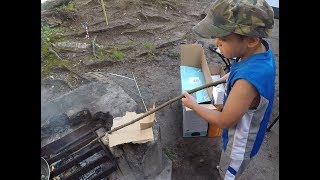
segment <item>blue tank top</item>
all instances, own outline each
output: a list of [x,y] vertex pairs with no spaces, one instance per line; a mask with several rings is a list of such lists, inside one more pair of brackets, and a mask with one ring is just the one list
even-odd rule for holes
[[244,79],[251,83],[257,90],[260,95],[260,101],[258,107],[252,110],[248,110],[239,122],[233,127],[226,129],[224,129],[222,134],[224,151],[230,147],[231,158],[237,159],[250,158],[256,155],[263,141],[272,110],[274,97],[275,81],[276,71],[273,53],[267,42],[264,39],[262,42],[267,51],[262,53],[255,54],[239,62],[234,62],[231,67],[229,76],[227,82],[227,86],[224,99],[224,104],[230,92],[230,91],[237,79]]

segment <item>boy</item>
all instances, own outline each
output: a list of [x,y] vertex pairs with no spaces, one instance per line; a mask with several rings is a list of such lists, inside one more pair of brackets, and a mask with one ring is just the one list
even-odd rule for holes
[[274,25],[274,16],[272,8],[263,0],[216,0],[212,5],[206,17],[195,26],[193,27],[193,31],[198,35],[204,38],[216,38],[214,42],[224,56],[227,58],[240,57],[239,61],[233,63],[230,72],[223,77],[227,80],[227,87],[224,99],[224,105],[222,111],[210,110],[199,106],[191,95],[185,92],[182,101],[184,105],[192,109],[204,119],[209,122],[223,129],[222,137],[223,145],[219,167],[220,176],[224,179],[238,179],[248,165],[252,157],[256,155],[260,147],[264,137],[272,109],[274,96],[275,80],[275,66],[273,53],[268,43],[261,38],[268,38]]

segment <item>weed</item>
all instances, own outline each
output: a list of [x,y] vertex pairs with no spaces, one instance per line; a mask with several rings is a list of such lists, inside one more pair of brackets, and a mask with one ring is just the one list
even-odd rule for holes
[[115,58],[113,59],[121,60],[125,57],[125,53],[119,50],[115,49],[114,48],[111,52],[111,57]]
[[144,43],[144,46],[147,50],[148,56],[154,57],[155,55],[155,46],[154,45],[150,43],[146,43],[145,45]]

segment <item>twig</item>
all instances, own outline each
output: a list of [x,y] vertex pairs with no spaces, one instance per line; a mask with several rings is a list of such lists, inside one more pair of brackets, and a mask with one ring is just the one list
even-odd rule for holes
[[107,14],[106,13],[104,1],[105,0],[101,0],[101,3],[103,10],[106,22],[106,25],[108,25]]
[[63,60],[58,54],[58,53],[54,51],[51,47],[49,47],[49,51],[55,55],[58,59]]
[[137,83],[133,72],[132,73],[133,77],[138,91],[141,99],[145,108],[146,112],[148,111],[145,104],[141,94]]
[[97,57],[97,55],[95,53],[95,41],[97,36],[95,36],[92,42],[92,49],[94,57],[98,58]]
[[106,73],[108,74],[121,77],[124,78],[126,78],[134,81],[134,79],[124,76],[112,73]]

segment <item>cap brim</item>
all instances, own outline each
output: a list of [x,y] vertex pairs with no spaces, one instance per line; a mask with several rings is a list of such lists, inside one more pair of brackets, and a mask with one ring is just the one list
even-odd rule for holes
[[230,32],[225,30],[217,26],[213,25],[213,23],[207,15],[205,18],[192,28],[193,32],[199,36],[203,38],[211,39],[219,37],[227,36],[228,35],[232,33]]

